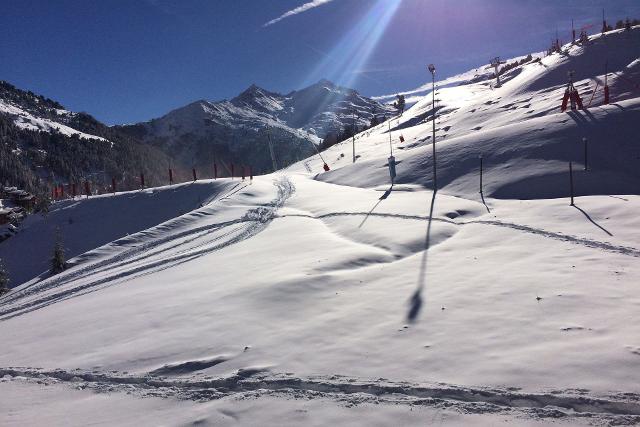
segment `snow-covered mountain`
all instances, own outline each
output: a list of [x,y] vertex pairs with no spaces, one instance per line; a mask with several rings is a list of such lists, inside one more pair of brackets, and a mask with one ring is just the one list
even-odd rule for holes
[[0,167],[0,182],[47,193],[51,184],[79,183],[85,180],[110,182],[111,177],[117,177],[121,188],[133,187],[137,185],[131,177],[143,172],[147,174],[149,183],[159,183],[158,177],[166,175],[169,159],[157,149],[141,144],[115,129],[104,125],[88,114],[69,111],[57,102],[32,92],[19,89],[5,81],[0,81]]
[[86,120],[85,114],[70,112],[57,102],[35,94],[29,91],[23,91],[4,81],[0,81],[0,114],[12,119],[16,126],[23,129],[53,133],[69,136],[76,135],[80,138],[88,140],[98,140],[105,141],[105,138],[78,130],[84,126],[83,120]]
[[363,128],[369,125],[374,114],[382,119],[396,113],[392,107],[362,96],[353,90],[337,86],[326,80],[322,80],[306,88],[283,95],[265,90],[253,85],[233,99],[216,102],[201,100],[170,112],[163,117],[139,124],[123,126],[121,129],[138,138],[162,148],[187,165],[199,165],[207,167],[216,159],[220,162],[249,164],[259,171],[272,171],[272,162],[268,146],[269,137],[272,142],[278,167],[283,167],[315,153],[314,144],[318,144],[328,132],[354,127]]
[[[0,347],[0,402],[12,410],[0,411],[0,424],[192,425],[486,425],[560,426],[637,425],[640,421],[640,289],[640,151],[637,138],[640,113],[640,26],[628,31],[612,31],[511,69],[497,88],[484,79],[436,89],[436,154],[433,158],[431,93],[427,93],[403,114],[356,136],[354,162],[351,142],[333,145],[322,154],[332,170],[324,174],[319,156],[309,157],[279,172],[244,180],[225,178],[55,203],[48,218],[30,217],[23,231],[0,246],[0,256],[17,279],[16,287],[0,298],[0,342],[12,344]],[[65,236],[70,264],[65,272],[51,276],[46,269],[55,227]],[[575,71],[575,84],[587,108],[560,112],[569,71]],[[285,108],[276,97],[265,94],[252,110]],[[603,103],[604,61],[608,63],[611,103]],[[392,148],[398,177],[392,184],[387,163]],[[575,199],[570,199],[569,161],[573,164]],[[485,178],[480,188],[480,154]],[[438,186],[431,179],[437,163]]]

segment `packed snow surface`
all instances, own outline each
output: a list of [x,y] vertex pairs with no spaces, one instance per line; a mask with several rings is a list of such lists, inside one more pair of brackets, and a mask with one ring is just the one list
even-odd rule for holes
[[[595,37],[588,46],[566,46],[567,51],[515,69],[499,89],[482,82],[437,89],[437,192],[433,192],[432,122],[430,93],[401,116],[357,136],[353,164],[351,140],[321,153],[332,170],[322,174],[323,161],[315,156],[274,174],[243,181],[226,179],[60,203],[47,219],[35,220],[19,235],[0,245],[5,252],[15,251],[17,260],[8,267],[24,270],[25,281],[0,299],[0,342],[0,383],[0,425],[41,424],[302,425],[545,425],[632,425],[640,422],[640,190],[640,153],[637,138],[640,95],[621,81],[638,81],[638,66],[627,67],[640,57],[640,29]],[[588,110],[559,112],[568,69],[576,68],[576,86],[587,101],[601,77],[602,44],[608,43],[612,104],[603,106],[600,91]],[[34,235],[50,232],[60,226],[73,258],[69,269],[55,277],[46,273],[46,247],[36,263],[26,260]],[[391,144],[399,173],[393,186],[386,168]],[[570,206],[568,162],[574,165],[575,204]],[[484,160],[483,193],[479,192],[479,154]],[[585,165],[583,137],[587,138],[588,160]]]

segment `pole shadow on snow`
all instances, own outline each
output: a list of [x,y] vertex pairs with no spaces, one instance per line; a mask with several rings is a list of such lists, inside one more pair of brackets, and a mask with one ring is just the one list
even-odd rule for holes
[[480,192],[481,200],[483,204],[487,210],[488,213],[491,213],[490,209],[486,203],[485,200],[483,192]]
[[612,103],[608,105],[614,106],[622,110],[626,110],[626,108],[617,103]]
[[391,193],[393,189],[393,184],[392,184],[389,189],[386,190],[384,194],[380,197],[376,203],[372,208],[366,215],[362,222],[359,224],[358,228],[361,228],[367,220],[368,218],[382,201],[387,199],[388,197]]
[[594,115],[587,109],[586,108],[582,110],[587,118],[588,117],[590,121],[595,123],[596,122],[598,121]]
[[415,322],[422,307],[423,302],[422,293],[424,289],[426,280],[427,259],[430,245],[431,229],[433,217],[433,213],[437,191],[435,188],[432,197],[425,241],[425,249],[423,253],[418,279],[418,284],[417,288],[409,301],[409,310],[407,314],[407,320],[411,323]]
[[575,208],[583,214],[590,222],[610,236],[614,235],[597,223],[588,215],[589,214],[575,204],[572,206]]
[[576,122],[576,124],[581,125],[588,124],[588,122],[586,118],[576,110],[577,111],[573,111],[567,112],[570,118]]
[[571,111],[567,113],[577,124],[584,124],[586,125],[595,123],[598,121],[594,115],[586,108],[582,110]]

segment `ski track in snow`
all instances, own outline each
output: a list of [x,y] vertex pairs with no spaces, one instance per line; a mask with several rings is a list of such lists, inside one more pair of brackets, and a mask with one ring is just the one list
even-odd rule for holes
[[[2,302],[5,306],[15,302],[15,306],[0,310],[0,322],[62,301],[122,283],[138,277],[156,273],[179,265],[245,240],[263,231],[274,218],[300,217],[321,220],[327,218],[346,216],[358,216],[441,222],[457,226],[476,224],[502,227],[560,241],[634,257],[640,257],[640,249],[569,235],[513,223],[491,220],[456,221],[449,219],[417,215],[368,212],[333,212],[320,215],[302,214],[277,215],[277,211],[296,190],[288,178],[284,177],[274,182],[278,193],[275,199],[268,204],[251,209],[240,219],[203,226],[147,241],[142,239],[149,231],[144,231],[113,242],[122,246],[143,240],[142,244],[130,248],[113,256],[54,277],[9,295]],[[67,289],[58,289],[70,284],[106,271],[111,271],[110,275]],[[241,187],[220,199],[226,199],[245,187]],[[225,232],[204,240],[207,236],[224,230]],[[53,289],[58,291],[47,295],[37,296]],[[36,300],[23,301],[30,296],[36,296]],[[169,225],[161,225],[162,228],[170,229]],[[226,232],[231,225],[238,226]],[[170,256],[160,257],[170,252]]]
[[[42,385],[60,383],[99,393],[122,392],[140,397],[161,397],[204,402],[228,397],[235,398],[257,398],[274,395],[285,398],[330,399],[349,406],[365,403],[404,405],[416,405],[451,409],[468,414],[502,413],[517,417],[563,419],[582,418],[597,424],[620,425],[634,425],[640,422],[640,395],[632,393],[621,393],[605,397],[591,396],[587,390],[554,390],[538,393],[521,392],[516,388],[471,388],[441,383],[431,384],[414,384],[407,382],[392,382],[381,378],[377,380],[363,380],[336,375],[299,378],[289,374],[274,374],[262,368],[241,369],[227,377],[214,378],[209,376],[172,378],[159,375],[157,370],[148,374],[138,376],[115,372],[50,370],[10,367],[0,369],[0,381],[24,381]],[[175,374],[188,373],[204,369],[227,360],[223,358],[209,361],[194,361],[179,365],[185,369]]]
[[[0,321],[7,320],[64,300],[128,281],[134,278],[151,274],[176,266],[251,238],[266,229],[275,217],[277,211],[296,190],[288,178],[283,177],[273,183],[277,189],[277,197],[266,205],[249,209],[241,219],[199,227],[154,240],[145,242],[106,259],[49,279],[17,292],[0,301],[4,306],[16,301],[15,306],[0,310]],[[26,298],[60,288],[67,284],[107,271],[113,271],[161,255],[172,250],[174,255],[144,262],[137,266],[113,273],[99,279],[77,286],[42,296],[30,301],[22,301]],[[180,251],[174,251],[178,247],[187,245],[211,233],[221,230],[235,224],[240,225],[226,233]],[[115,242],[122,245],[136,240],[148,233],[144,231]],[[153,249],[185,237],[192,237],[184,241],[152,252]],[[220,200],[230,197],[229,193]]]
[[320,220],[326,218],[345,216],[365,216],[411,220],[441,222],[457,226],[461,226],[473,224],[487,225],[508,228],[552,239],[584,246],[595,249],[599,249],[624,255],[636,257],[640,257],[640,249],[624,246],[615,245],[610,243],[549,231],[537,228],[513,223],[490,220],[474,220],[459,222],[453,220],[441,218],[431,218],[427,216],[386,213],[364,212],[334,212],[315,216],[304,214],[292,214],[277,216],[278,218],[295,217],[300,217]]

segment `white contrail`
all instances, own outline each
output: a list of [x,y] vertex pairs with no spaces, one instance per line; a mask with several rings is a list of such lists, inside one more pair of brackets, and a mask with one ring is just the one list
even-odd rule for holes
[[305,12],[309,10],[323,5],[334,0],[313,0],[293,9],[270,21],[264,24],[263,27],[266,27],[274,24],[286,18]]

